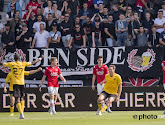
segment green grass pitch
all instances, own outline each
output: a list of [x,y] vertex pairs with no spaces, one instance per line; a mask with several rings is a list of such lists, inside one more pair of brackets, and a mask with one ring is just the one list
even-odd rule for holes
[[113,113],[103,113],[103,115],[102,116],[98,116],[97,117],[96,112],[90,111],[92,112],[58,112],[58,114],[56,115],[49,115],[48,112],[26,112],[24,113],[25,117],[25,119],[17,119],[19,118],[19,114],[16,112],[15,112],[13,117],[11,117],[10,118],[9,113],[0,113],[0,125],[165,125],[165,119],[144,119],[138,120],[139,117],[136,119],[133,118],[134,115],[143,115],[141,114],[150,115],[163,115],[163,111],[113,111]]

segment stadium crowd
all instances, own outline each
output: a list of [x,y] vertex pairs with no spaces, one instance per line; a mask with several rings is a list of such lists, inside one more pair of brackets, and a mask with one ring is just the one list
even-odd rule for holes
[[[165,46],[165,1],[161,0],[29,0],[21,0],[17,1],[15,0],[11,0],[11,2],[7,4],[6,23],[4,27],[2,23],[0,23],[0,42],[3,48],[7,47],[12,48],[16,47],[19,48],[46,48],[67,47],[71,48],[88,47],[93,47],[106,46],[110,47],[115,46],[145,46],[154,47]],[[2,11],[3,6],[1,6],[0,9]],[[0,1],[3,3],[3,0]]]

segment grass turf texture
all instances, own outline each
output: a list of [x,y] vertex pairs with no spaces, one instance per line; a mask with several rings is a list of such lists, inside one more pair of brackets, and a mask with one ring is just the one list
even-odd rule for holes
[[142,114],[149,115],[163,115],[163,111],[113,111],[113,113],[103,113],[103,115],[102,116],[98,116],[97,117],[96,112],[58,112],[58,114],[56,115],[49,115],[48,112],[26,112],[24,113],[25,117],[25,119],[17,119],[19,118],[19,114],[16,112],[12,118],[11,116],[10,118],[9,113],[0,113],[0,125],[140,125],[165,125],[165,119],[144,119],[138,120],[138,118],[136,119],[133,118],[133,115],[144,115]]

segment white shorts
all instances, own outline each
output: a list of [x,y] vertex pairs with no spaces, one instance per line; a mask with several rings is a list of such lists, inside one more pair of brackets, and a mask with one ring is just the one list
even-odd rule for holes
[[59,87],[48,87],[48,93],[50,94],[57,95],[58,93],[58,91]]
[[97,84],[97,93],[98,91],[97,95],[100,95],[103,89],[105,84],[100,85],[102,84]]

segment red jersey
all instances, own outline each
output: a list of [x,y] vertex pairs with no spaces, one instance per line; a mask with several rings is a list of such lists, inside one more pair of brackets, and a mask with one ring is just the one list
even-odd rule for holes
[[163,84],[165,84],[165,70],[164,72],[163,68],[165,65],[165,61],[162,61],[161,66],[162,66],[163,78]]
[[[142,0],[137,0],[136,5],[138,7],[143,7],[144,8],[145,7],[142,2]],[[145,0],[144,0],[145,2],[147,1]]]
[[105,79],[105,75],[108,74],[109,70],[108,72],[108,67],[105,65],[103,65],[100,67],[97,65],[93,67],[93,75],[96,75],[97,79],[97,84],[101,84],[99,83],[101,82]]
[[58,75],[62,74],[61,73],[61,71],[59,67],[57,66],[53,67],[49,66],[45,68],[45,71],[44,76],[45,74],[48,78],[47,77],[48,85],[46,86],[51,87],[49,86],[54,87],[59,87],[58,80]]
[[37,8],[42,6],[37,2],[33,3],[34,2],[29,2],[26,7],[26,10],[28,10],[28,6],[31,5],[33,10],[36,15],[37,13]]
[[[28,11],[24,14],[23,19],[27,20],[26,19],[26,17],[27,17],[29,12]],[[27,24],[27,21],[24,22]]]
[[93,4],[93,0],[88,0],[88,7],[91,7]]

